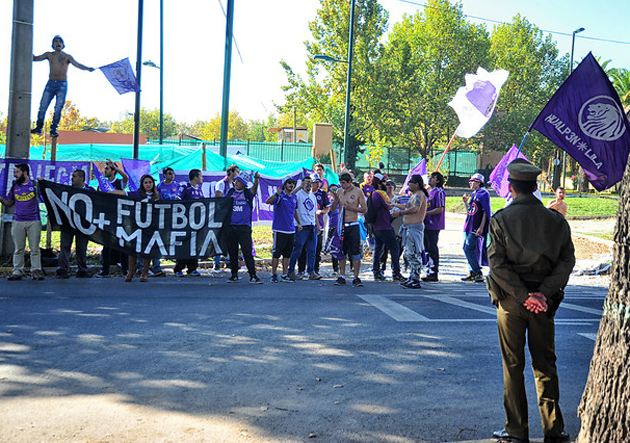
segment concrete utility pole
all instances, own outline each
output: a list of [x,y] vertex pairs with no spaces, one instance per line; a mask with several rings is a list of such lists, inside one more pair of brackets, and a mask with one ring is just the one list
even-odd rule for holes
[[[33,34],[34,0],[14,0],[12,41],[10,75],[7,139],[5,158],[29,158],[30,143],[31,105],[33,46]],[[2,240],[0,247],[0,255],[8,255],[13,249],[10,232],[10,223],[1,222]],[[3,211],[4,215],[6,207]]]

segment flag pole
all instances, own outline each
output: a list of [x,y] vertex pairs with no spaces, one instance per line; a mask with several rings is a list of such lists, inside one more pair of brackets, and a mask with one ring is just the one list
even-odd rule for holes
[[520,153],[523,145],[526,139],[531,131],[531,126],[530,128],[526,133],[521,143],[520,144],[515,158],[518,158],[518,156]]
[[457,132],[459,128],[459,125],[446,147],[443,153],[435,170],[438,171],[442,163],[445,156],[449,149],[457,134]]

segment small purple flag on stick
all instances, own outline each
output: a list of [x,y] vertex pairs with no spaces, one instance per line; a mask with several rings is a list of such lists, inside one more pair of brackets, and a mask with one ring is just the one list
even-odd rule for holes
[[509,194],[508,172],[507,167],[511,162],[517,158],[521,158],[529,161],[524,154],[519,151],[517,146],[513,145],[507,153],[496,166],[489,176],[489,182],[493,188],[501,198],[507,198]]
[[107,79],[120,95],[130,92],[139,92],[140,89],[128,58],[126,58],[116,62],[97,68],[101,70]]
[[407,192],[409,180],[410,180],[412,175],[421,175],[423,178],[425,186],[428,184],[428,178],[426,165],[426,161],[427,160],[423,159],[410,171],[405,180],[398,195],[403,195]]
[[618,95],[604,71],[590,52],[563,84],[559,88],[537,117],[531,128],[535,129],[569,154],[581,165],[590,183],[599,191],[609,188],[622,179],[630,151],[630,123],[624,112]]
[[95,163],[93,163],[93,171],[96,178],[99,184],[98,186],[100,191],[106,192],[110,192],[114,190],[114,188],[107,178],[104,177],[100,171]]
[[122,167],[125,172],[129,177],[129,181],[128,186],[131,191],[136,191],[140,189],[141,185],[140,181],[142,176],[146,174],[150,174],[150,162],[146,160],[141,160],[127,159],[121,158]]

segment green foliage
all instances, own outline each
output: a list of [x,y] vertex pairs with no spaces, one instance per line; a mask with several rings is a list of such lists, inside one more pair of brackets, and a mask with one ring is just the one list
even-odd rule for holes
[[[234,111],[230,111],[228,121],[228,140],[248,140],[249,129],[248,125],[238,112]],[[201,131],[201,138],[205,140],[220,140],[221,136],[221,117],[219,113],[217,113],[214,118],[205,124]]]
[[[525,133],[540,111],[555,92],[567,75],[568,56],[558,59],[558,50],[550,35],[544,36],[541,30],[518,14],[511,23],[495,26],[491,38],[490,56],[493,69],[505,69],[511,74],[503,87],[493,118],[482,130],[484,146],[494,150],[505,151],[513,144],[519,144]],[[535,162],[541,159],[549,160],[557,147],[535,131],[532,131],[522,151]]]
[[[478,66],[486,65],[489,43],[487,33],[483,27],[466,22],[461,4],[451,5],[448,0],[429,0],[424,13],[417,13],[413,16],[405,15],[402,22],[394,25],[382,57],[378,60],[374,74],[374,91],[370,115],[374,125],[390,142],[409,147],[426,159],[431,151],[440,141],[444,147],[458,124],[457,116],[447,104],[460,86],[464,85],[464,73],[476,71]],[[466,144],[465,140],[459,139],[460,146]]]
[[[354,40],[351,86],[351,116],[348,148],[344,155],[345,161],[349,168],[353,168],[361,146],[364,142],[372,123],[368,117],[368,108],[371,95],[373,63],[381,55],[382,47],[379,41],[386,30],[387,13],[376,0],[357,0],[355,5]],[[280,61],[287,76],[287,84],[283,88],[286,94],[286,104],[277,107],[283,116],[293,112],[293,108],[310,123],[322,122],[331,123],[333,127],[333,138],[338,143],[342,143],[344,138],[345,107],[346,99],[348,64],[342,63],[320,62],[310,58],[307,62],[306,79],[296,73],[286,62]],[[314,39],[305,43],[307,52],[312,56],[319,54],[325,54],[340,60],[348,60],[350,19],[350,2],[346,0],[321,0],[321,6],[314,21],[308,25]]]
[[[140,112],[140,133],[145,135],[149,138],[154,139],[158,139],[160,122],[159,115],[159,109],[149,110],[142,108]],[[119,133],[132,134],[134,131],[134,119],[133,114],[128,114],[125,120],[109,123],[110,132]],[[180,134],[178,124],[170,114],[164,112],[163,117],[163,137],[166,138]]]

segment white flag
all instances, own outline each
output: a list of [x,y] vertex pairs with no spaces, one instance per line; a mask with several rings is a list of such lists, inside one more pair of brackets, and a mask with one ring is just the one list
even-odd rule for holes
[[509,73],[504,70],[497,70],[490,73],[479,66],[476,74],[465,74],[466,86],[459,88],[454,98],[448,104],[454,109],[458,116],[460,124],[455,134],[461,137],[469,138],[475,135],[488,122],[491,117],[498,99],[500,90],[502,86],[508,78]]

